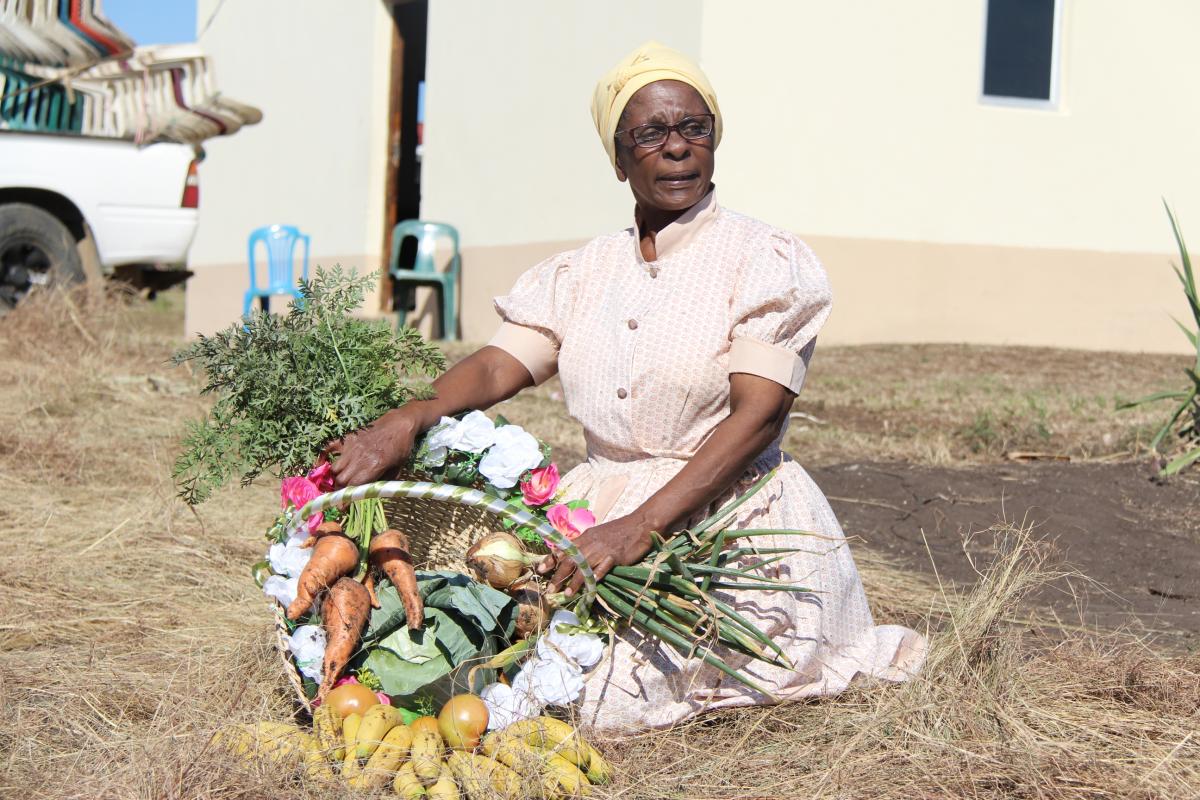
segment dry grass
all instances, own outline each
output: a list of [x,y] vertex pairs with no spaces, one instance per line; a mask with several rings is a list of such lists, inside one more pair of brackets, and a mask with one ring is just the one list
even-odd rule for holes
[[[640,775],[626,797],[1033,798],[1191,798],[1200,786],[1200,743],[1194,735],[1200,718],[1200,659],[1168,659],[1112,639],[1075,639],[1052,646],[1026,634],[1010,622],[1023,597],[1057,575],[1044,546],[1019,529],[997,529],[998,555],[969,592],[940,594],[933,611],[937,622],[928,663],[921,678],[897,687],[864,687],[829,701],[712,715],[662,735],[643,735],[620,749],[621,761]],[[868,588],[885,589],[886,579]]]
[[[227,491],[192,515],[175,500],[167,474],[181,422],[202,412],[187,377],[165,367],[177,311],[166,293],[162,305],[128,305],[117,298],[31,303],[0,323],[0,531],[8,543],[0,559],[0,752],[0,795],[7,797],[168,798],[337,797],[343,794],[238,765],[207,744],[212,732],[229,721],[287,717],[291,704],[269,640],[270,622],[246,568],[262,552],[261,534],[277,502],[270,487]],[[604,795],[629,798],[780,797],[1178,798],[1196,796],[1200,781],[1200,660],[1165,657],[1117,639],[1040,640],[1019,623],[1022,597],[1057,573],[1045,550],[1020,531],[1004,530],[996,562],[972,590],[951,592],[860,551],[859,560],[878,618],[933,628],[933,651],[924,677],[905,686],[856,689],[834,700],[711,715],[671,731],[605,744],[618,769],[618,782]],[[551,434],[571,430],[548,386],[506,413],[565,448],[573,442]]]

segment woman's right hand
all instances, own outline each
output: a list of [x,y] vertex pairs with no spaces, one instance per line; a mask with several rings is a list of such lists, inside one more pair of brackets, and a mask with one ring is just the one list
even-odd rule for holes
[[333,462],[332,472],[336,488],[363,484],[389,477],[409,459],[418,436],[441,418],[469,409],[485,409],[512,396],[534,382],[530,373],[518,359],[498,347],[486,346],[456,364],[432,384],[437,396],[434,400],[414,401],[386,413],[368,426],[331,443],[323,454]]
[[387,412],[368,426],[331,443],[324,452],[331,459],[335,489],[373,482],[391,475],[409,458],[416,439],[423,429],[415,414],[400,408]]

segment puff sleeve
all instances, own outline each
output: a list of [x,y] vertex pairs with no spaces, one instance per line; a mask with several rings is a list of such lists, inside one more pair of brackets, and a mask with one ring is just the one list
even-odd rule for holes
[[558,355],[575,301],[574,281],[571,268],[574,252],[558,254],[538,264],[520,276],[508,294],[494,299],[494,306],[502,321],[500,328],[488,343],[505,351],[522,363],[530,373],[536,384],[541,384],[557,372]]
[[802,387],[817,335],[830,313],[832,295],[824,269],[809,248],[795,236],[774,230],[743,267],[732,303],[729,372],[753,374],[775,381],[797,394]]

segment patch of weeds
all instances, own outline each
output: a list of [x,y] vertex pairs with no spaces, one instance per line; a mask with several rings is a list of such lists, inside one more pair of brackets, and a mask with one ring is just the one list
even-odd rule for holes
[[1027,449],[1043,447],[1050,441],[1053,435],[1048,423],[1048,414],[1044,401],[1030,395],[1025,397],[1024,408],[1010,405],[999,409],[983,409],[977,412],[971,421],[955,430],[955,438],[964,443],[972,453],[981,454],[1000,455],[1015,448]]
[[1000,439],[1000,433],[990,411],[984,410],[977,413],[972,421],[956,430],[955,435],[965,443],[973,453],[989,452]]

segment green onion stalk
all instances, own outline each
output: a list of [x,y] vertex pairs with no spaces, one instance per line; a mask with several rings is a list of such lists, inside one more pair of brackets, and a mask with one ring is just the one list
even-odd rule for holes
[[[712,591],[718,589],[740,591],[750,590],[813,593],[809,588],[763,576],[755,571],[795,554],[795,548],[756,548],[751,544],[754,537],[799,533],[791,530],[765,529],[729,530],[736,509],[758,492],[775,476],[771,470],[737,498],[697,525],[666,538],[656,535],[649,555],[636,566],[615,566],[597,585],[598,604],[615,624],[624,624],[665,642],[686,658],[697,658],[757,692],[771,695],[719,655],[717,645],[760,662],[788,669],[795,667],[787,655],[769,636]],[[753,555],[755,563],[743,565],[738,560]]]

